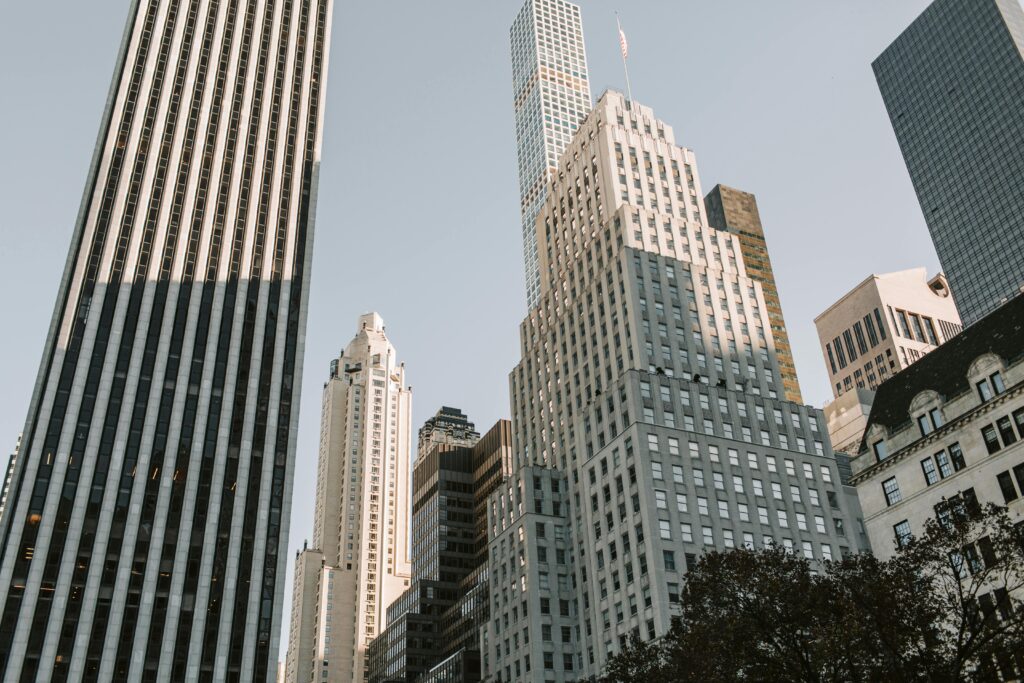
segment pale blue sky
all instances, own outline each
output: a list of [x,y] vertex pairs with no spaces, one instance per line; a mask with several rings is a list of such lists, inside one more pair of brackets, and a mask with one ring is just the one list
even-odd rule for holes
[[[464,409],[482,431],[509,413],[507,375],[518,359],[518,326],[525,312],[507,35],[520,0],[338,2],[335,13],[290,545],[298,548],[311,531],[320,392],[330,361],[351,338],[360,312],[380,311],[414,389],[414,429],[443,403]],[[936,271],[937,260],[872,75],[870,62],[927,4],[927,0],[582,0],[593,93],[624,87],[613,12],[617,8],[630,43],[633,95],[675,128],[677,141],[695,150],[704,191],[721,182],[753,192],[758,198],[805,399],[819,407],[830,395],[812,318],[868,274],[919,266]],[[6,324],[0,343],[0,453],[12,448],[23,423],[129,3],[109,0],[6,3],[0,18],[0,293],[0,317]]]

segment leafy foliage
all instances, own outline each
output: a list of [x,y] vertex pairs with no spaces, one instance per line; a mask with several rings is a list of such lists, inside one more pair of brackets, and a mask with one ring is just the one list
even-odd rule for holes
[[780,549],[751,550],[741,549],[705,554],[688,574],[681,598],[682,612],[667,635],[652,643],[634,639],[611,660],[602,680],[608,683],[627,683],[767,681],[813,683],[865,681],[946,683],[1011,679],[1024,673],[1024,527],[1013,525],[1004,507],[969,508],[959,503],[928,524],[922,536],[910,540],[887,562],[865,553],[826,564],[822,572],[814,572],[811,561]]

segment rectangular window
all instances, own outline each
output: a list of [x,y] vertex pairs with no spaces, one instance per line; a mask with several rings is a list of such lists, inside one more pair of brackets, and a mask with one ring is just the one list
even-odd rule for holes
[[933,431],[929,417],[925,414],[917,417],[917,421],[920,432],[922,437],[927,435]]
[[890,506],[901,501],[901,493],[896,478],[893,477],[886,480],[882,483],[884,495],[888,506]]
[[907,520],[904,520],[894,525],[894,534],[897,547],[903,547],[910,541],[912,537],[910,525]]
[[882,340],[886,340],[887,337],[886,332],[886,327],[883,320],[880,312],[878,308],[875,308],[873,312],[874,316],[878,329],[879,335]]
[[669,550],[664,550],[663,552],[664,566],[666,571],[675,571],[676,569],[674,554],[674,552]]
[[935,460],[938,465],[939,473],[941,478],[945,478],[951,475],[953,472],[951,468],[949,459],[947,456],[945,451],[940,451],[935,454]]
[[926,458],[921,461],[921,465],[926,483],[929,486],[937,482],[939,478],[934,462],[932,458]]
[[959,471],[966,466],[962,450],[958,443],[954,443],[949,446],[948,451],[954,467],[954,471]]
[[878,342],[875,326],[870,314],[863,317],[864,326],[867,332],[868,339],[871,347],[877,346]]
[[979,395],[982,401],[985,402],[991,399],[993,395],[989,384],[987,380],[980,380],[976,385]]
[[997,371],[989,377],[994,394],[997,395],[1002,394],[1005,390],[1005,386],[1000,372]]
[[880,461],[884,460],[887,456],[887,451],[885,443],[882,439],[873,444],[873,449],[877,460]]
[[993,454],[1002,449],[994,426],[990,424],[982,428],[981,432],[986,445],[987,450],[989,454]]
[[1016,442],[1017,439],[1013,429],[1009,416],[1004,416],[997,420],[996,424],[1004,446],[1008,446]]
[[1014,500],[1016,500],[1019,496],[1009,471],[1005,471],[998,474],[997,478],[1004,500],[1007,504]]

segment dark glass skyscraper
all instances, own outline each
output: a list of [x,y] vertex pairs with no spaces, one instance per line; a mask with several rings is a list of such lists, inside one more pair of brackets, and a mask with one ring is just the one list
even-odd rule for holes
[[331,0],[133,0],[30,406],[0,530],[0,673],[5,681],[266,681],[277,653],[307,297],[323,114]]
[[965,326],[972,323],[1018,293],[1024,285],[1024,145],[1024,13],[1018,0],[936,0],[873,62],[874,72],[937,251]]

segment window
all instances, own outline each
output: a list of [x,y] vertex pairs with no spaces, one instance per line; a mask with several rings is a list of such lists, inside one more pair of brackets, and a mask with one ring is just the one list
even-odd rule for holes
[[703,541],[705,545],[714,545],[713,531],[711,527],[704,526],[702,529]]
[[982,380],[976,383],[976,386],[980,397],[983,402],[990,400],[993,396],[992,390],[987,380]]
[[883,491],[888,506],[894,505],[902,500],[902,499],[899,487],[895,477],[891,477],[882,483]]
[[657,509],[667,509],[667,492],[660,490],[655,490],[656,504]]
[[777,465],[776,460],[774,456],[766,455],[765,460],[767,465],[768,471],[773,473],[777,472]]
[[934,462],[932,458],[926,458],[921,461],[921,465],[926,483],[929,486],[937,482],[939,478]]
[[949,455],[952,460],[954,471],[959,471],[966,466],[962,450],[959,443],[953,443],[948,447]]
[[684,523],[680,525],[681,531],[681,537],[684,542],[692,543],[693,541],[692,529],[691,525],[687,523]]
[[873,449],[877,460],[880,461],[884,460],[887,456],[887,452],[886,447],[884,440],[878,440],[873,445]]
[[987,450],[989,454],[993,454],[997,452],[1002,448],[998,438],[994,426],[990,424],[982,428],[981,432],[986,445]]
[[938,408],[934,408],[929,411],[929,415],[931,419],[933,426],[937,429],[943,426],[943,421],[942,417],[941,412]]
[[783,500],[781,484],[777,482],[772,482],[771,485],[773,497],[778,500]]
[[935,454],[935,460],[938,465],[938,470],[941,478],[945,478],[951,475],[952,471],[949,459],[944,451],[940,451]]
[[1003,471],[996,476],[1005,502],[1009,503],[1014,500],[1016,500],[1019,496],[1009,471]]
[[902,548],[910,541],[912,537],[910,525],[906,519],[893,526],[896,545],[898,548]]
[[918,416],[917,421],[921,436],[926,436],[933,431],[932,425],[930,420],[927,414]]
[[999,395],[1005,391],[1005,386],[1000,372],[996,371],[989,378],[994,395]]
[[1015,434],[1009,416],[1004,416],[997,420],[996,424],[1004,446],[1008,446],[1013,443],[1015,443],[1017,439]]
[[768,508],[759,506],[758,508],[758,515],[760,524],[768,525],[770,524]]
[[670,522],[667,520],[659,520],[659,530],[660,538],[667,540],[671,540],[672,536],[671,535]]
[[652,475],[655,480],[663,480],[662,464],[658,462],[651,462],[652,471]]
[[1024,439],[1024,408],[1021,408],[1013,413],[1013,418],[1016,425],[1017,431],[1020,437]]
[[669,550],[664,550],[663,552],[664,566],[666,571],[675,571],[676,567],[674,555],[674,552]]
[[831,472],[827,465],[821,465],[819,468],[822,480],[826,483],[831,483],[832,481]]
[[697,499],[698,507],[698,513],[705,516],[709,515],[708,502],[707,498],[702,497],[698,497]]

